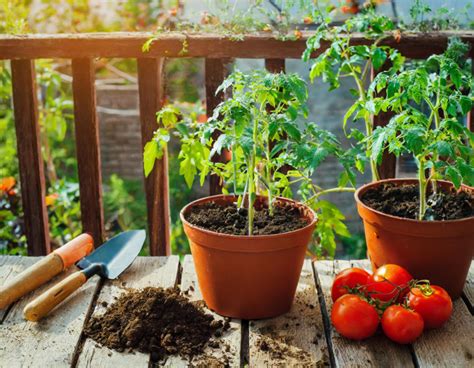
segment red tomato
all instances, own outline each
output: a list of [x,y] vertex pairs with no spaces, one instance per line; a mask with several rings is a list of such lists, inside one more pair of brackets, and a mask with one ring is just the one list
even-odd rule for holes
[[370,278],[370,274],[366,271],[362,269],[358,268],[349,268],[344,270],[337,274],[334,280],[331,291],[331,295],[333,302],[337,300],[340,296],[348,293],[350,289],[356,288],[358,286],[362,286],[367,284]]
[[421,285],[410,289],[408,296],[408,305],[422,316],[427,328],[437,328],[442,326],[450,317],[452,313],[452,301],[449,295],[442,287],[433,285]]
[[350,339],[361,340],[372,336],[376,331],[379,324],[379,317],[375,308],[367,302],[362,299],[358,296],[353,294],[347,294],[340,297],[334,304],[331,313],[331,321],[336,330],[343,336]]
[[382,316],[381,322],[382,328],[386,336],[397,343],[404,344],[412,343],[423,333],[424,323],[422,316],[417,312],[403,307],[399,305],[392,305],[386,309]]
[[392,264],[386,264],[386,265],[379,267],[371,277],[366,287],[367,295],[385,302],[395,298],[400,291],[400,298],[404,295],[399,288],[404,289],[408,289],[408,284],[413,278],[408,271],[400,266]]

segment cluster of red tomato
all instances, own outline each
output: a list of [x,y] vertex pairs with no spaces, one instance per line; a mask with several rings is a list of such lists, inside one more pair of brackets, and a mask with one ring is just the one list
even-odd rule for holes
[[421,335],[424,329],[440,328],[452,315],[452,301],[447,292],[439,286],[431,285],[428,280],[415,281],[408,271],[398,265],[388,264],[377,269],[372,275],[360,268],[353,268],[345,269],[337,275],[332,286],[331,295],[334,303],[331,314],[331,320],[335,328],[341,335],[354,340],[361,340],[374,335],[380,323],[384,334],[395,342],[403,344],[412,343]]

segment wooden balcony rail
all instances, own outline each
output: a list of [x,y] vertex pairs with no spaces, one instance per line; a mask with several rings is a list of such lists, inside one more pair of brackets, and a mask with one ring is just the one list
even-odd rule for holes
[[[162,105],[164,90],[163,63],[165,58],[178,58],[182,57],[205,58],[206,98],[207,114],[211,115],[213,110],[225,96],[215,94],[215,90],[225,77],[228,69],[227,64],[234,58],[254,58],[265,59],[265,67],[272,72],[284,71],[286,58],[300,58],[311,32],[304,32],[301,38],[295,41],[281,41],[266,33],[246,36],[242,41],[235,41],[220,35],[188,35],[172,33],[162,35],[152,45],[150,51],[142,53],[142,45],[153,35],[149,33],[112,33],[0,36],[0,59],[11,60],[14,106],[22,195],[29,255],[44,255],[50,251],[47,213],[44,200],[45,183],[41,153],[34,67],[34,60],[43,58],[72,59],[72,73],[77,155],[83,230],[91,233],[98,245],[104,238],[104,219],[102,202],[100,154],[95,89],[94,58],[137,58],[141,129],[143,146],[151,137],[156,127],[155,113]],[[170,250],[169,192],[168,187],[168,163],[165,155],[145,181],[150,247],[150,255],[168,255]],[[471,58],[474,54],[474,31],[455,31],[428,33],[402,33],[400,41],[390,36],[382,42],[397,49],[407,58],[422,59],[434,54],[443,52],[450,37],[457,36],[471,45]],[[395,173],[395,159],[387,157],[380,168],[381,177],[393,177]],[[368,44],[372,42],[355,33],[352,39],[353,44]],[[211,193],[218,191],[219,183],[211,177]],[[467,125],[474,131],[474,115],[471,110]],[[328,47],[327,41],[315,52],[314,57]],[[377,125],[385,123],[383,118],[379,117],[374,121]],[[183,52],[183,41],[187,42],[186,52]]]

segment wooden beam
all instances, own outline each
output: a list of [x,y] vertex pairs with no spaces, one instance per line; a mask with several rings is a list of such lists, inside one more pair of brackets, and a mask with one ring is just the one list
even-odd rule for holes
[[103,209],[102,200],[102,181],[100,155],[99,130],[96,109],[95,71],[92,59],[88,58],[72,59],[72,69],[75,124],[76,145],[80,191],[81,215],[83,231],[90,233],[94,237],[95,246],[101,245],[105,238]]
[[[213,34],[188,34],[173,32],[161,34],[158,40],[153,43],[149,52],[144,54],[142,50],[143,44],[154,35],[144,32],[123,32],[45,35],[40,34],[15,36],[7,35],[0,36],[0,59],[43,58],[67,58],[104,57],[111,58],[118,57],[125,58],[156,57],[197,57],[220,58],[273,58],[277,59],[290,58],[299,59],[306,46],[306,40],[315,32],[311,31],[305,31],[300,39],[293,41],[284,41],[276,39],[272,34],[264,32],[248,35],[241,41],[235,41],[223,35]],[[473,45],[474,41],[474,31],[470,30],[457,31],[421,33],[402,33],[399,42],[391,34],[380,44],[391,46],[401,51],[401,53],[410,58],[425,58],[434,53],[440,53],[445,50],[449,37],[456,36]],[[352,38],[352,45],[369,44],[374,41],[365,39],[362,34],[354,34]],[[330,42],[322,42],[318,53],[322,52],[329,46]],[[186,54],[182,52],[185,39],[188,45]]]
[[[228,68],[227,64],[231,61],[227,59],[211,59],[207,58],[205,61],[205,77],[206,99],[206,106],[207,116],[212,116],[214,109],[224,100],[225,96],[223,92],[216,94],[216,91],[228,74]],[[209,179],[210,195],[220,194],[222,191],[222,186],[217,176],[211,175]],[[225,153],[223,151],[220,155],[216,153],[212,158],[213,162],[225,162]],[[219,132],[214,132],[213,137],[214,141],[219,136]]]
[[34,62],[30,60],[15,60],[11,62],[14,112],[18,153],[20,177],[25,229],[28,247],[27,246],[28,255],[33,256],[45,255],[51,251],[49,234],[48,217],[45,202],[45,183],[40,138],[40,129],[38,120],[37,93],[35,75]]
[[[168,162],[167,153],[166,151],[161,160],[157,160],[153,170],[145,180],[145,188],[147,201],[148,221],[150,248],[150,254],[154,256],[162,256],[171,254],[170,243],[170,220],[169,197]],[[163,58],[138,58],[138,75],[141,129],[142,135],[142,148],[144,148],[145,144],[152,139],[154,131],[157,129],[156,116],[156,112],[160,110],[163,105],[164,95],[163,66]]]

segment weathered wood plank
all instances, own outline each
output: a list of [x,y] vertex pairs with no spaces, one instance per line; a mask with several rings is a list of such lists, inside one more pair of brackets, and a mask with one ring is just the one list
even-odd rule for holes
[[[389,341],[383,334],[378,334],[366,340],[358,342],[347,339],[339,335],[332,326],[329,333],[332,344],[336,366],[343,367],[356,365],[359,367],[413,367],[413,362],[408,347],[399,345]],[[319,261],[315,263],[320,286],[323,293],[329,317],[333,302],[330,293],[332,284],[335,274],[345,268],[351,267],[350,261]],[[362,265],[357,264],[358,268]]]
[[[241,326],[241,321],[233,319],[229,321],[231,327],[228,331],[224,332],[223,336],[219,338],[221,345],[221,350],[207,347],[202,356],[195,357],[191,362],[186,361],[178,357],[170,357],[167,361],[165,366],[169,367],[201,366],[204,367],[209,365],[211,361],[216,361],[216,367],[226,363],[232,367],[238,367],[240,364],[240,359],[241,337],[242,333]],[[193,260],[191,255],[187,255],[184,259],[181,280],[181,290],[185,292],[191,301],[198,301],[202,300],[202,295],[199,288]],[[216,319],[224,321],[224,318],[210,311],[209,311]]]
[[[287,314],[271,319],[251,321],[249,327],[249,365],[253,367],[268,366],[276,367],[299,366],[314,366],[318,367],[329,366],[329,359],[322,318],[316,288],[312,265],[310,260],[306,260],[304,264],[297,290],[293,306]],[[272,351],[272,346],[276,346],[285,353],[280,356]],[[270,345],[270,349],[266,349],[266,345]]]
[[[142,288],[150,286],[167,288],[174,286],[176,281],[179,261],[177,256],[169,257],[138,257],[133,263],[118,279],[105,281],[93,310],[92,316],[104,313],[106,309],[106,305],[113,303],[115,298],[119,296],[126,291],[126,288]],[[148,367],[150,359],[149,355],[137,352],[133,354],[120,353],[105,347],[100,347],[92,340],[87,338],[85,341],[77,361],[77,367],[102,367],[125,368],[132,367],[136,368],[141,367]]]
[[102,244],[105,235],[104,228],[104,218],[102,200],[102,183],[100,154],[99,131],[96,110],[95,72],[93,60],[89,58],[72,59],[72,72],[73,80],[72,84],[74,101],[75,131],[79,181],[80,189],[81,218],[84,232],[88,232],[93,236],[96,247]]
[[467,303],[469,303],[469,307],[471,311],[474,309],[474,263],[471,263],[471,267],[470,267],[468,275],[464,289],[464,293],[466,300]]
[[[168,162],[167,152],[165,152],[163,158],[155,162],[154,169],[145,180],[145,187],[147,202],[148,225],[150,245],[150,254],[154,256],[161,256],[170,255],[170,220],[169,197]],[[163,58],[155,59],[139,58],[138,61],[138,75],[141,129],[142,139],[142,149],[153,137],[153,133],[157,129],[156,118],[156,112],[162,108],[164,96],[163,65]]]
[[419,367],[474,367],[474,337],[473,318],[467,307],[461,298],[453,302],[453,313],[450,319],[442,328],[434,330],[425,330],[423,334],[413,345]]
[[37,93],[34,64],[33,60],[13,60],[11,64],[15,123],[18,153],[22,200],[23,205],[25,229],[28,246],[28,254],[36,256],[45,255],[51,251],[49,232],[48,219],[45,202],[45,183],[40,138],[40,128],[38,120]]
[[[112,58],[116,57],[129,58],[136,58],[143,57],[142,46],[153,34],[137,32],[73,34],[40,35],[42,34],[16,36],[4,35],[0,36],[0,59],[39,58],[64,58],[103,57]],[[200,57],[223,58],[229,57],[236,58],[294,58],[299,59],[306,46],[307,39],[312,35],[314,31],[304,31],[300,39],[293,41],[282,41],[277,39],[270,33],[264,32],[245,36],[243,41],[235,41],[221,34],[188,34],[172,32],[160,35],[158,40],[154,42],[146,57]],[[398,49],[406,56],[412,58],[425,58],[434,53],[440,53],[444,51],[449,37],[457,36],[469,43],[474,44],[474,32],[470,30],[421,33],[403,32],[399,41],[391,35],[380,44],[391,46]],[[373,41],[366,40],[362,34],[353,34],[352,45],[367,44]],[[330,42],[322,42],[319,52],[325,50]],[[185,39],[188,45],[186,54],[182,52]]]
[[[205,63],[205,78],[206,100],[206,105],[207,117],[212,116],[214,110],[224,99],[226,95],[222,92],[216,94],[217,89],[225,79],[228,73],[228,69],[227,65],[230,61],[227,59],[214,59],[206,58]],[[219,177],[215,175],[211,175],[209,179],[209,185],[210,195],[220,194],[222,190],[222,185],[219,181]],[[225,153],[223,152],[220,154],[215,154],[212,158],[212,162],[225,162]],[[213,139],[216,140],[220,133],[216,131],[213,135]]]
[[[97,288],[98,278],[94,277],[51,312],[49,316],[37,323],[24,320],[23,315],[23,309],[25,305],[51,286],[75,271],[73,266],[72,268],[15,303],[7,315],[0,328],[0,366],[5,367],[62,367],[71,365],[76,346],[79,341],[85,317]],[[21,262],[26,266],[30,265],[36,260],[31,258],[23,258]]]
[[[39,258],[35,257],[6,256],[0,256],[0,286],[8,280],[14,277],[28,267],[35,263]],[[7,312],[8,307],[5,309],[0,309],[0,323],[2,322]]]

